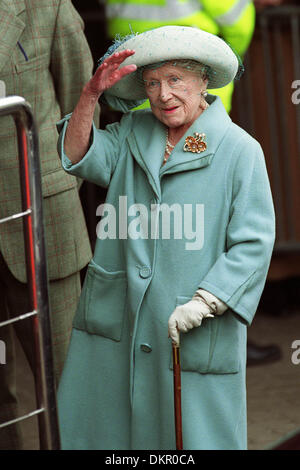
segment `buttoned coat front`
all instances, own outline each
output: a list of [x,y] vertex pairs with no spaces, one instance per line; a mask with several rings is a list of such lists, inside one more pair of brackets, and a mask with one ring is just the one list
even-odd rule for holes
[[[183,449],[246,449],[246,389],[245,385],[246,329],[252,320],[265,282],[274,240],[274,216],[271,195],[262,150],[256,141],[230,120],[219,98],[210,96],[210,106],[192,125],[175,148],[166,164],[161,166],[166,140],[166,129],[149,110],[127,113],[121,122],[108,126],[106,130],[93,130],[91,148],[79,163],[72,165],[63,151],[63,140],[68,118],[61,122],[60,150],[64,167],[69,172],[108,188],[106,205],[98,209],[103,217],[97,228],[98,237],[94,257],[89,266],[77,312],[68,356],[59,389],[59,411],[63,449],[171,449],[175,446],[171,344],[168,334],[167,321],[176,305],[186,303],[200,286],[220,298],[229,308],[223,315],[204,320],[201,326],[181,335]],[[207,150],[199,154],[183,151],[185,138],[195,132],[205,133]]]

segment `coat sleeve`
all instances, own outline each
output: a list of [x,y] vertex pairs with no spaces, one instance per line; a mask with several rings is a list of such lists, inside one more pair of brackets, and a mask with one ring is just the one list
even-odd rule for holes
[[80,162],[73,164],[64,152],[64,140],[67,127],[71,114],[67,115],[56,125],[59,133],[58,146],[58,151],[61,158],[62,165],[65,171],[73,175],[105,188],[109,185],[112,176],[116,167],[117,163],[122,156],[123,145],[129,128],[128,124],[131,120],[131,113],[123,116],[120,123],[114,123],[107,126],[105,130],[97,129],[94,123],[92,127],[90,148]]
[[221,254],[200,284],[199,287],[207,290],[224,302],[237,314],[242,322],[250,325],[258,305],[265,282],[271,258],[275,236],[275,218],[270,187],[263,153],[258,143],[253,138],[239,155],[237,161],[232,170],[232,175],[228,177],[229,184],[227,189],[230,208],[230,213],[226,236],[226,250]]

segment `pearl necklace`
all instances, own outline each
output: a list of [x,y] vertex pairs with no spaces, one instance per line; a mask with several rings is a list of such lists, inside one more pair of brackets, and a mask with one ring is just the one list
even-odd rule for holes
[[169,155],[168,156],[164,156],[163,163],[163,165],[166,163],[168,158],[171,154],[171,153],[175,146],[170,143],[168,139],[168,130],[167,128],[166,137],[165,154]]

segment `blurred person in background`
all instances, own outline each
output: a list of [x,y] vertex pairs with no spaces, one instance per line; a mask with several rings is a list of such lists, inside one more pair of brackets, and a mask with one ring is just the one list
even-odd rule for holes
[[[93,62],[83,29],[83,21],[69,0],[20,0],[16,1],[0,0],[0,79],[5,82],[7,95],[21,95],[31,104],[38,127],[48,274],[55,375],[58,382],[63,366],[69,342],[72,321],[81,290],[80,271],[91,259],[91,250],[78,192],[78,183],[75,177],[68,175],[62,170],[57,150],[57,139],[56,122],[75,107],[83,87],[92,73]],[[20,219],[0,225],[0,322],[30,311],[27,288],[22,223]],[[21,211],[18,153],[16,133],[13,117],[1,117],[0,166],[0,219]],[[19,414],[16,375],[16,359],[14,335],[11,326],[0,327],[0,339],[6,343],[6,365],[0,365],[0,423],[15,419]],[[14,324],[14,328],[33,371],[34,365],[31,319]],[[0,449],[20,449],[23,445],[20,425],[9,425],[0,430]],[[97,121],[97,107],[95,117]]]

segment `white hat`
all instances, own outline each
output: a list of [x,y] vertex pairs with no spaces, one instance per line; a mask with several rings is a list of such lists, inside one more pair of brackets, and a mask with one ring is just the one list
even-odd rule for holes
[[[219,88],[223,87],[232,81],[235,77],[239,68],[239,62],[235,54],[225,41],[217,36],[196,28],[170,25],[150,30],[133,36],[124,41],[116,48],[110,54],[106,54],[105,58],[113,53],[127,49],[131,49],[135,50],[135,54],[127,58],[121,65],[135,64],[139,67],[160,62],[176,59],[189,59],[197,61],[202,64],[209,67],[210,72],[209,77],[208,88]],[[106,91],[106,95],[110,95],[127,100],[140,100],[146,98],[145,88],[139,79],[136,71],[125,77],[120,81]]]

